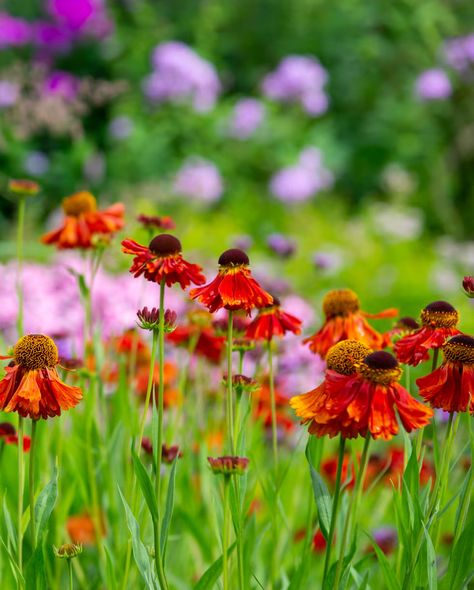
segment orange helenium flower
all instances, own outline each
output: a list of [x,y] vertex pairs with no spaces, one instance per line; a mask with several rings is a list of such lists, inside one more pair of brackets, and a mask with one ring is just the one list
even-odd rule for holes
[[261,340],[270,341],[275,337],[283,337],[288,331],[298,335],[301,331],[301,320],[290,314],[283,311],[280,306],[280,302],[277,297],[273,297],[273,303],[269,306],[261,309],[256,317],[248,326],[246,332],[245,337],[252,340]]
[[97,203],[95,198],[91,193],[85,191],[74,194],[64,199],[62,205],[66,215],[64,223],[61,227],[46,234],[41,239],[44,244],[54,244],[60,249],[69,249],[74,248],[87,249],[93,246],[95,237],[112,235],[124,227],[124,207],[122,203],[117,203],[101,211],[97,210]]
[[290,398],[290,405],[295,411],[296,415],[302,418],[302,424],[310,423],[309,432],[317,436],[323,436],[327,434],[331,437],[341,434],[344,438],[352,438],[359,435],[359,429],[353,425],[352,420],[348,414],[344,416],[339,415],[333,416],[332,412],[328,411],[331,400],[326,388],[326,379],[333,374],[349,376],[355,374],[357,367],[372,350],[361,342],[354,340],[344,340],[330,348],[326,358],[327,369],[324,381],[316,388],[307,393]]
[[354,291],[347,289],[330,291],[323,300],[323,310],[326,318],[322,327],[312,336],[304,340],[303,343],[308,343],[311,351],[318,354],[324,358],[331,346],[343,340],[350,339],[361,341],[372,349],[382,349],[388,344],[387,338],[372,328],[365,318],[389,318],[398,315],[398,310],[391,308],[377,314],[368,314],[360,310],[359,298]]
[[169,234],[161,234],[152,239],[148,247],[141,245],[130,239],[122,240],[122,252],[134,255],[130,272],[136,277],[143,275],[145,279],[159,284],[163,279],[168,287],[178,282],[182,289],[186,289],[191,283],[201,285],[205,283],[205,278],[199,265],[187,262],[182,255],[182,247],[180,241],[175,237]]
[[262,289],[258,283],[251,275],[248,256],[241,249],[230,249],[222,253],[218,261],[220,266],[218,274],[215,279],[205,286],[192,289],[190,293],[191,298],[197,299],[208,308],[211,313],[223,307],[228,310],[245,310],[248,315],[253,307],[261,308],[270,305],[273,300],[272,296]]
[[459,314],[452,305],[444,301],[435,301],[424,308],[421,314],[421,320],[422,326],[412,333],[405,336],[398,341],[394,347],[397,358],[402,363],[416,366],[421,362],[429,359],[429,350],[433,348],[436,349],[442,347],[448,337],[462,333],[456,327],[459,321]]
[[349,376],[327,371],[325,387],[328,398],[326,409],[335,427],[340,420],[340,433],[348,429],[355,435],[359,434],[365,436],[369,431],[374,439],[390,440],[399,430],[395,409],[406,432],[426,426],[433,414],[432,410],[416,400],[398,382],[401,375],[401,370],[395,357],[384,351],[370,353],[359,366],[356,373]]
[[82,398],[82,392],[79,387],[69,386],[61,381],[55,367],[58,363],[58,350],[53,340],[47,336],[38,334],[23,336],[16,344],[13,351],[14,366],[4,368],[7,374],[0,382],[0,410],[7,412],[17,411],[21,416],[35,419],[59,416],[62,410],[67,410],[77,405]]
[[458,335],[447,341],[443,347],[444,360],[441,366],[428,375],[420,378],[416,381],[420,391],[420,395],[434,408],[439,408],[451,413],[456,412],[464,412],[468,410],[474,415],[474,338],[466,335]]

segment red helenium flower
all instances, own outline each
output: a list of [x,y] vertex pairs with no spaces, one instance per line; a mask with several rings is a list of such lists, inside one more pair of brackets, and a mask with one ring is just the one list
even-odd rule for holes
[[181,243],[177,238],[169,234],[161,234],[152,239],[148,247],[141,245],[130,239],[122,240],[122,252],[134,255],[133,263],[129,271],[136,277],[143,275],[145,279],[159,284],[163,279],[168,287],[178,282],[182,289],[186,289],[191,283],[198,285],[205,283],[205,278],[199,265],[187,262],[183,257]]
[[58,363],[58,350],[53,340],[47,336],[35,334],[22,337],[16,344],[13,355],[15,366],[5,368],[7,375],[0,381],[0,410],[7,412],[17,411],[21,416],[35,419],[59,416],[62,410],[67,410],[77,405],[82,398],[82,392],[79,387],[69,386],[61,381],[55,367]]
[[318,354],[324,358],[331,346],[342,340],[351,339],[360,341],[373,349],[382,349],[389,343],[387,337],[379,333],[368,324],[365,318],[389,318],[398,315],[398,310],[391,308],[377,314],[368,314],[360,310],[359,298],[354,291],[348,289],[330,291],[323,300],[323,309],[326,319],[322,327],[312,336],[304,340],[303,343],[308,343],[311,351]]
[[190,293],[191,298],[199,300],[203,304],[212,312],[224,307],[228,310],[245,310],[248,315],[253,307],[261,308],[271,305],[273,299],[270,294],[263,290],[258,283],[251,275],[248,256],[240,249],[231,249],[224,252],[220,257],[218,262],[220,266],[218,274],[213,281],[202,287],[192,289]]
[[459,320],[459,314],[452,305],[444,301],[435,301],[424,308],[421,314],[421,320],[422,326],[414,332],[403,337],[395,343],[394,347],[397,358],[402,363],[416,366],[421,362],[429,359],[429,350],[434,349],[441,348],[448,337],[456,335],[461,333],[456,327]]
[[96,198],[89,192],[83,191],[63,199],[63,209],[66,215],[63,225],[59,228],[44,235],[41,239],[44,244],[54,244],[60,249],[69,249],[73,248],[86,249],[93,247],[95,236],[110,236],[124,227],[124,207],[122,203],[117,203],[101,211],[97,210]]
[[420,395],[434,408],[439,408],[451,413],[469,411],[474,415],[474,338],[466,335],[457,335],[443,345],[444,360],[441,366],[428,375],[420,378],[416,381],[420,391]]
[[258,314],[248,326],[245,335],[246,338],[254,340],[261,340],[270,341],[275,337],[283,337],[288,331],[298,335],[301,331],[301,320],[290,314],[285,312],[281,309],[279,300],[273,296],[273,303],[269,306],[261,309]]
[[325,387],[328,399],[325,407],[332,422],[333,433],[338,423],[341,433],[348,430],[353,434],[366,435],[369,431],[374,439],[389,440],[400,431],[396,415],[396,411],[403,426],[407,432],[423,427],[428,424],[433,414],[432,410],[416,400],[398,382],[401,375],[401,370],[395,357],[384,351],[377,351],[368,355],[360,365],[356,374],[347,376],[331,371],[327,372]]

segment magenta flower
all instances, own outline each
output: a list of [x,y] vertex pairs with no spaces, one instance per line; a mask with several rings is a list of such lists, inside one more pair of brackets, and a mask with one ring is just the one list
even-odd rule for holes
[[32,29],[30,23],[22,19],[14,17],[3,11],[0,15],[0,49],[24,45],[30,42],[32,35]]
[[416,93],[419,98],[426,101],[435,100],[442,100],[447,98],[451,95],[452,91],[451,83],[445,71],[439,68],[433,68],[422,72],[418,77],[415,84]]
[[77,78],[68,72],[58,70],[51,73],[45,80],[43,89],[46,94],[59,95],[67,101],[71,101],[76,98],[79,88],[79,82]]

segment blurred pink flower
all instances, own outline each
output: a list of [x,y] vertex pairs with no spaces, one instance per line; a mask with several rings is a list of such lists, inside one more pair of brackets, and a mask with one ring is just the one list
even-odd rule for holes
[[428,101],[431,100],[440,100],[448,98],[452,92],[452,88],[450,80],[445,71],[439,68],[433,68],[425,71],[420,74],[417,79],[415,85],[416,94],[420,99]]
[[189,159],[176,174],[173,185],[173,192],[177,195],[187,197],[193,200],[210,203],[218,200],[222,194],[223,190],[223,182],[219,170],[211,161],[200,159]]
[[24,45],[30,42],[32,35],[32,28],[30,23],[22,19],[14,17],[3,11],[0,15],[0,49],[11,47]]
[[238,101],[235,105],[232,113],[232,117],[230,123],[230,135],[241,140],[247,139],[252,136],[257,129],[261,126],[265,116],[265,105],[260,101],[253,98],[245,98]]

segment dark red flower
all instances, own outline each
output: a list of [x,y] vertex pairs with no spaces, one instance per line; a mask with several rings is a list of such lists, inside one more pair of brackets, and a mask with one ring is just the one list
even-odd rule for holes
[[451,413],[469,411],[474,415],[474,338],[466,335],[458,335],[447,341],[443,346],[444,362],[431,373],[416,380],[421,395],[432,407],[439,408]]
[[429,359],[429,350],[442,347],[447,338],[461,333],[456,327],[459,320],[459,314],[452,305],[444,301],[435,301],[424,308],[421,314],[421,327],[415,331],[403,337],[395,343],[394,347],[397,358],[402,363],[416,366],[421,362]]
[[271,304],[273,300],[270,294],[263,290],[258,283],[251,275],[248,256],[243,251],[236,249],[231,249],[224,252],[219,259],[219,271],[215,279],[205,286],[192,289],[190,293],[191,298],[199,300],[203,304],[212,312],[224,307],[228,310],[244,310],[249,314],[252,309],[265,307]]
[[177,238],[169,234],[161,234],[152,239],[148,247],[141,245],[130,239],[122,240],[122,252],[134,255],[133,262],[130,271],[136,278],[142,275],[149,281],[160,283],[164,279],[167,286],[169,287],[178,282],[183,290],[191,284],[201,285],[205,282],[205,278],[199,265],[187,262],[183,257],[181,243]]
[[149,216],[144,214],[140,214],[137,218],[137,220],[145,229],[152,230],[170,230],[175,228],[175,224],[172,218],[168,216]]
[[248,325],[245,336],[249,339],[270,341],[275,337],[282,337],[288,332],[300,334],[302,321],[290,314],[285,312],[281,309],[279,300],[273,296],[273,302],[270,306],[260,309],[254,320]]

